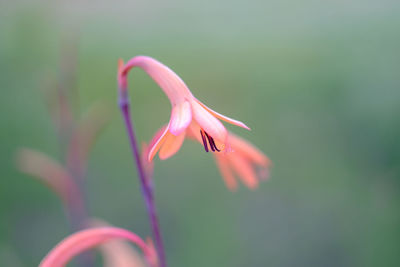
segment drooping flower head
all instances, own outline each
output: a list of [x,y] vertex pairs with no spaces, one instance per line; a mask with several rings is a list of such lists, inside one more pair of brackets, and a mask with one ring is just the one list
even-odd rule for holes
[[239,121],[229,118],[214,111],[195,98],[181,78],[166,66],[151,57],[143,56],[137,56],[129,60],[125,65],[121,60],[119,63],[118,82],[120,93],[120,101],[127,101],[127,75],[130,69],[134,67],[138,67],[144,70],[161,88],[165,93],[171,102],[172,108],[170,120],[168,124],[151,147],[148,156],[150,162],[158,151],[160,159],[167,159],[176,153],[183,143],[187,129],[198,129],[198,136],[202,137],[203,143],[207,150],[210,145],[210,150],[214,152],[229,151],[230,147],[228,139],[228,133],[226,129],[218,119],[222,120],[246,129],[250,129],[245,124]]

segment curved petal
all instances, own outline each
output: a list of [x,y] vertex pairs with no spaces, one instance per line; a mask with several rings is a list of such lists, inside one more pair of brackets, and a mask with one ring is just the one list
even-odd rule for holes
[[111,241],[105,244],[101,245],[100,249],[104,260],[104,266],[107,267],[147,267],[141,258],[141,257],[128,243],[118,240],[114,240],[116,241]]
[[172,104],[178,104],[184,101],[185,98],[190,96],[191,94],[188,88],[181,78],[174,72],[169,68],[160,62],[150,57],[146,56],[136,56],[127,62],[121,72],[120,76],[125,77],[130,69],[134,67],[139,67],[143,69],[160,87],[166,94],[170,100]]
[[202,143],[202,138],[200,132],[201,129],[197,122],[193,121],[192,122],[187,129],[186,133],[189,138],[196,140],[200,143]]
[[238,151],[244,155],[253,162],[262,166],[266,167],[270,165],[270,161],[268,157],[262,152],[252,144],[244,139],[237,136],[231,133],[229,133],[229,137],[228,138],[229,142],[233,148],[233,149]]
[[159,265],[159,263],[157,251],[154,244],[153,240],[149,237],[147,237],[146,240],[147,245],[150,251],[152,251],[152,258],[147,259],[154,267],[158,267]]
[[[148,267],[149,265],[145,262],[143,258],[135,248],[130,245],[127,241],[121,240],[112,240],[108,242],[98,246],[102,254],[104,262],[104,267]],[[151,238],[147,237],[146,242],[148,248],[151,252],[153,258],[146,258],[146,261],[152,264],[152,266],[157,267],[158,265],[157,253]],[[90,219],[88,224],[90,228],[109,227],[113,227],[105,221],[95,218],[94,219]]]
[[232,191],[236,191],[237,189],[237,183],[236,179],[235,179],[228,161],[226,157],[223,155],[215,154],[215,157],[217,165],[228,189]]
[[140,237],[133,233],[124,229],[113,227],[101,227],[97,228],[94,228],[83,230],[69,236],[62,241],[47,254],[38,267],[63,267],[75,256],[89,249],[114,239],[125,239],[130,241],[137,245],[143,252],[146,258],[150,260],[153,259],[153,253],[154,253]]
[[[103,258],[105,267],[112,267],[116,266],[121,267],[145,267],[147,266],[144,262],[142,257],[137,250],[132,247],[128,242],[121,240],[112,240],[108,242],[98,246],[100,250]],[[97,219],[91,219],[89,222],[90,227],[96,228],[97,227],[109,227],[110,225],[104,221]]]
[[173,107],[169,126],[169,130],[173,135],[177,136],[181,133],[187,128],[190,123],[192,119],[192,113],[190,104],[187,100],[181,104],[179,104]]
[[221,114],[215,111],[208,107],[203,103],[197,99],[194,100],[214,116],[217,118],[232,124],[246,129],[248,130],[252,130],[249,127],[242,122],[228,117]]
[[158,151],[162,145],[166,138],[166,136],[168,132],[168,126],[166,127],[162,127],[156,134],[150,143],[149,148],[148,161],[152,161],[155,155]]
[[193,117],[202,129],[208,133],[211,137],[223,143],[226,143],[227,135],[227,131],[223,124],[212,115],[198,103],[195,101],[191,101],[193,114]]
[[170,157],[176,153],[180,148],[181,147],[185,137],[185,132],[182,132],[180,135],[176,136],[168,132],[165,137],[165,141],[163,143],[159,152],[159,156],[161,160],[164,160]]
[[244,184],[251,189],[254,189],[258,187],[258,181],[254,170],[250,163],[244,158],[239,154],[241,152],[234,152],[228,155],[228,157],[230,162]]

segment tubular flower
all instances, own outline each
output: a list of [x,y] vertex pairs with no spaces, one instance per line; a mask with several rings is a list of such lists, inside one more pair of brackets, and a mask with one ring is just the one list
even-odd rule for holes
[[130,69],[134,67],[138,67],[144,70],[160,87],[165,93],[171,102],[172,108],[170,120],[168,124],[163,130],[149,149],[148,159],[150,162],[158,151],[160,159],[167,159],[176,153],[180,148],[183,142],[188,129],[200,129],[197,133],[198,136],[203,138],[206,150],[208,150],[206,143],[209,142],[210,148],[213,152],[218,152],[222,151],[229,152],[230,148],[227,130],[219,120],[222,120],[235,125],[249,130],[249,128],[243,123],[220,114],[209,108],[193,96],[189,89],[180,77],[166,66],[154,59],[146,56],[136,56],[124,64],[121,59],[119,63],[118,80],[121,104],[127,101],[127,75]]
[[[271,163],[268,157],[256,147],[247,141],[229,132],[228,135],[228,141],[231,146],[232,153],[214,153],[216,162],[222,176],[227,186],[231,191],[235,191],[237,188],[237,182],[233,174],[236,173],[240,180],[248,187],[252,189],[258,187],[258,178],[267,179],[269,175],[269,169]],[[213,145],[211,141],[206,139],[203,135],[201,139],[197,134],[200,129],[192,129],[189,131],[188,136],[204,144],[207,152],[207,141],[209,141],[209,145],[211,150]]]

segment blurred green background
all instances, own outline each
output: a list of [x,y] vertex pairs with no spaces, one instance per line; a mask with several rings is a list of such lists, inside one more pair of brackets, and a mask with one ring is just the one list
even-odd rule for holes
[[[77,113],[82,113],[93,103],[100,100],[108,103],[112,112],[111,121],[98,140],[91,154],[87,184],[89,210],[92,215],[133,231],[144,237],[150,234],[146,215],[122,120],[116,102],[116,71],[118,58],[128,59],[139,54],[149,55],[163,62],[179,74],[198,98],[217,111],[245,122],[252,128],[251,132],[226,126],[255,144],[271,158],[274,164],[270,179],[253,192],[242,186],[237,193],[230,193],[224,185],[212,157],[198,144],[187,141],[176,156],[166,161],[155,160],[156,197],[170,266],[400,266],[400,15],[400,2],[392,0],[374,1],[320,1],[310,0],[226,1],[0,1],[0,107],[0,168],[0,266],[35,266],[52,247],[70,232],[60,202],[54,194],[31,177],[16,170],[15,152],[18,147],[31,147],[62,160],[55,131],[42,93],[47,80],[59,79],[62,49],[77,32],[78,63],[76,84],[79,90]],[[132,113],[140,140],[148,141],[156,130],[169,119],[170,106],[166,97],[143,71],[135,70],[130,76]]]

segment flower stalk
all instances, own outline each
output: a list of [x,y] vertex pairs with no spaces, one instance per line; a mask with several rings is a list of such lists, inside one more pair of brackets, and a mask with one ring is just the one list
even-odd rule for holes
[[149,179],[142,163],[136,138],[133,125],[130,114],[130,106],[126,90],[125,90],[123,94],[120,94],[119,106],[123,117],[129,140],[135,163],[136,164],[142,191],[151,225],[153,236],[157,250],[159,260],[160,264],[160,267],[165,267],[167,266],[164,248],[156,209],[153,194],[152,187]]

